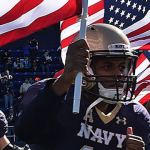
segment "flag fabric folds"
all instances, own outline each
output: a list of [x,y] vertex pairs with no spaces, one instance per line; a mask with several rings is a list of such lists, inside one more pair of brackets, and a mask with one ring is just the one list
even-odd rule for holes
[[[144,103],[149,99],[150,95],[150,84],[149,86],[150,76],[149,60],[148,58],[149,54],[148,50],[150,49],[150,18],[149,20],[150,12],[150,1],[146,0],[131,0],[133,1],[127,0],[91,0],[93,1],[89,1],[88,8],[88,13],[89,17],[87,19],[87,25],[89,25],[95,23],[107,23],[115,26],[123,30],[124,33],[126,34],[130,41],[131,45],[131,47],[137,49],[141,50],[145,50],[145,53],[142,54],[138,60],[137,64],[136,75],[138,75],[136,91],[135,92],[136,96],[136,100],[141,102],[142,104]],[[61,22],[61,35],[62,59],[64,64],[65,62],[66,54],[68,45],[70,44],[74,36],[80,29],[80,22],[78,22],[78,16],[76,16]]]
[[[34,0],[0,0],[0,47],[16,40],[27,36],[37,31],[59,22],[61,20],[61,36],[62,60],[64,64],[68,45],[70,44],[74,36],[80,29],[80,20],[79,15],[81,14],[82,6],[82,0]],[[116,26],[123,30],[123,31],[128,37],[130,41],[132,47],[143,50],[149,50],[150,48],[150,1],[148,0],[88,0],[88,12],[87,25],[95,23],[108,23]],[[149,70],[149,52],[147,53],[143,53],[138,60],[136,72],[138,76],[136,92],[135,93],[137,97],[140,97],[136,99],[140,102],[141,96],[139,91],[144,90],[143,93],[149,90]],[[142,100],[142,104],[147,100]]]
[[[112,25],[114,25],[123,30],[123,31],[128,37],[131,43],[131,46],[140,49],[144,48],[142,49],[150,48],[150,18],[149,20],[150,12],[150,1],[146,0],[131,0],[133,1],[125,0],[91,0],[93,1],[89,1],[88,8],[88,12],[89,16],[87,19],[87,25],[89,25],[95,23],[108,23]],[[79,31],[80,27],[80,22],[77,21],[77,15],[76,17],[70,18],[66,20],[61,23],[61,40],[62,54],[63,62],[65,62],[65,58],[67,47],[70,43],[72,40],[74,35]]]
[[138,75],[137,81],[135,93],[134,93],[136,98],[134,99],[137,101],[138,101],[143,104],[149,100],[150,100],[150,52],[149,50],[145,50],[140,56],[138,59],[137,63],[136,72],[137,77]]
[[81,13],[82,7],[82,0],[30,0],[3,0],[5,1],[0,0],[0,47],[11,42],[29,35],[36,31],[40,30],[54,24],[59,22],[60,21],[75,15],[79,15]]

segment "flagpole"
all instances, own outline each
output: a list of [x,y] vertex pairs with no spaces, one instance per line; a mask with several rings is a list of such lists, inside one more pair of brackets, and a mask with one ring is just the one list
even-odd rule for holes
[[[79,72],[76,77],[75,82],[74,97],[73,108],[73,112],[74,114],[78,114],[79,113],[80,105],[81,94],[82,80],[82,72]],[[88,13],[88,0],[82,0],[82,7],[81,22],[79,34],[79,39],[85,39],[86,31],[86,25]]]

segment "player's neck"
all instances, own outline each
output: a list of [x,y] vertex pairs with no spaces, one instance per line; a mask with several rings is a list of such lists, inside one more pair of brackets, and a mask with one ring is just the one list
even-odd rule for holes
[[108,104],[104,102],[100,102],[100,103],[96,105],[98,106],[96,106],[99,110],[105,114],[108,114],[109,113],[115,108],[116,104]]

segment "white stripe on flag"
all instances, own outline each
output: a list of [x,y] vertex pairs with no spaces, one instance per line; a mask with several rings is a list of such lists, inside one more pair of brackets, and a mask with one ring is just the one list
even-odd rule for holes
[[[80,22],[76,22],[78,23],[75,23],[71,25],[64,29],[61,33],[61,41],[65,39],[74,34],[80,30]],[[103,18],[104,16],[104,9],[88,17],[87,21],[87,25],[88,25],[98,20]]]
[[148,83],[150,83],[150,80],[146,80],[140,83],[136,84],[136,88],[134,89],[136,89],[143,84]]
[[147,39],[143,40],[138,40],[134,42],[131,42],[131,47],[136,47],[137,45],[141,47],[144,45],[145,45],[150,42],[150,39]]
[[[21,1],[22,0],[0,0],[0,17],[1,17],[12,9],[17,3]],[[7,4],[7,5],[6,6],[6,4]]]
[[149,75],[150,75],[150,68],[147,68],[140,76],[139,78],[138,76],[137,83],[144,79],[145,78]]
[[[53,0],[44,0],[41,4],[36,7],[25,14],[24,14],[19,18],[11,22],[6,24],[0,25],[0,34],[2,34],[16,29],[21,28],[28,26],[38,18],[45,16],[56,11],[65,5],[69,0],[65,0],[61,1],[59,0],[55,0],[55,3],[53,3]],[[56,4],[57,2],[57,6]],[[48,6],[50,7],[47,7]]]
[[63,52],[61,52],[61,56],[63,64],[65,64],[66,56],[67,51],[68,47],[68,46],[64,48],[63,47]]
[[88,7],[93,5],[103,0],[89,0],[88,3]]
[[143,38],[144,36],[144,38],[148,36],[149,34],[150,36],[150,30],[149,30],[145,32],[144,32],[141,34],[139,34],[128,39],[131,40],[129,41],[135,40],[139,38]]
[[148,59],[146,59],[142,62],[141,63],[136,69],[135,74],[136,75],[138,75],[142,72],[148,67],[150,63]]
[[145,88],[136,96],[135,101],[139,101],[145,96],[150,93],[150,85],[149,85]]

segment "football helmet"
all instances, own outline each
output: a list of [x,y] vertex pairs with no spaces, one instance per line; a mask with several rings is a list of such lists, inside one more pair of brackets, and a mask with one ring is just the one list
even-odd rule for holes
[[[133,99],[136,82],[135,69],[136,65],[136,61],[138,57],[136,51],[131,49],[130,44],[130,43],[127,37],[123,32],[123,31],[116,27],[108,24],[100,23],[102,24],[95,24],[88,26],[87,26],[85,39],[87,42],[89,46],[90,54],[90,60],[88,66],[88,71],[87,73],[83,75],[83,90],[84,90],[92,94],[96,95],[100,98],[107,103],[115,103],[119,101],[125,102],[126,101],[130,101]],[[96,66],[96,59],[100,59],[103,58],[125,58],[127,67],[124,74],[112,75],[101,75],[97,74],[95,67],[90,67],[92,66]],[[105,88],[103,85],[104,82],[110,82],[114,84],[116,88]],[[99,89],[99,93],[93,93],[91,89],[95,86],[96,84]],[[78,40],[79,36],[79,34],[77,34],[73,40],[74,41]],[[104,77],[107,77],[107,80],[104,80]],[[121,89],[120,85],[122,85]]]

